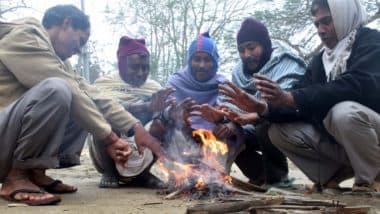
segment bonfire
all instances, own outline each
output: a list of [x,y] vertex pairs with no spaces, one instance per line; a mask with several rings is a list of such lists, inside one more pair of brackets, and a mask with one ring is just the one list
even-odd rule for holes
[[172,141],[168,148],[168,152],[169,158],[157,163],[169,186],[171,192],[164,199],[173,199],[181,195],[185,195],[190,196],[194,199],[203,199],[218,198],[210,203],[202,203],[188,207],[186,213],[190,214],[195,213],[224,213],[245,211],[248,213],[353,213],[368,213],[372,207],[366,206],[350,207],[340,201],[328,200],[318,200],[312,199],[303,195],[294,194],[281,196],[273,196],[256,192],[265,192],[266,189],[244,182],[228,175],[228,171],[226,162],[229,150],[227,144],[216,139],[212,132],[207,130],[200,129],[192,132],[192,138],[188,139],[178,130],[172,133]]
[[232,182],[233,178],[227,174],[226,161],[228,157],[228,148],[227,144],[216,139],[212,132],[204,129],[200,129],[192,132],[192,139],[187,139],[179,132],[175,133],[174,138],[177,141],[172,140],[172,144],[169,145],[168,151],[169,159],[158,162],[158,165],[164,175],[170,190],[178,194],[181,193],[187,193],[196,198],[209,197],[213,197],[222,195],[226,195],[237,192],[245,194],[246,192],[235,187]]

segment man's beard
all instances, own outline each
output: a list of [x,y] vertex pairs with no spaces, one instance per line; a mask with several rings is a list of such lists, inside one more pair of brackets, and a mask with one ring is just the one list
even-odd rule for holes
[[[260,62],[259,58],[251,56],[249,57],[248,57],[244,59],[242,59],[243,66],[243,70],[245,74],[251,75],[258,72],[260,66]],[[257,64],[255,68],[250,68],[249,65],[253,63]]]
[[135,87],[139,87],[145,83],[147,78],[148,77],[143,78],[145,77],[134,77],[124,78],[122,75],[122,79],[127,83]]

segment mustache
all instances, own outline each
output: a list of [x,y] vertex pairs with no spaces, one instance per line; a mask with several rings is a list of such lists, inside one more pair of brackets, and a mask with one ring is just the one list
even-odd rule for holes
[[323,33],[324,34],[319,34],[320,39],[324,40],[325,39],[329,39],[329,36],[328,35]]
[[258,64],[260,63],[260,59],[256,57],[252,56],[248,57],[242,60],[243,62],[243,64],[247,64],[254,63]]
[[203,73],[208,72],[208,69],[200,68],[192,68],[194,72],[202,72]]

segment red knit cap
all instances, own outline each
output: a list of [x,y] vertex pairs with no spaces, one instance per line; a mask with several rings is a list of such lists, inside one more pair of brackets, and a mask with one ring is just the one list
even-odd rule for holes
[[145,45],[145,39],[134,39],[127,36],[124,36],[120,38],[119,45],[117,52],[117,56],[118,62],[119,71],[124,71],[126,65],[125,61],[127,56],[134,54],[144,54],[149,55],[149,51],[147,49]]

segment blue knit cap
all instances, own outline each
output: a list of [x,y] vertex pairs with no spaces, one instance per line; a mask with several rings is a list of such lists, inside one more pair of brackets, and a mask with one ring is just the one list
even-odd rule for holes
[[200,34],[198,38],[193,41],[192,42],[188,50],[188,63],[190,68],[191,66],[191,58],[195,52],[200,51],[208,53],[213,59],[214,61],[214,66],[213,70],[216,72],[218,69],[218,65],[219,57],[218,50],[216,44],[214,40],[210,38],[209,32],[205,32],[205,33]]

